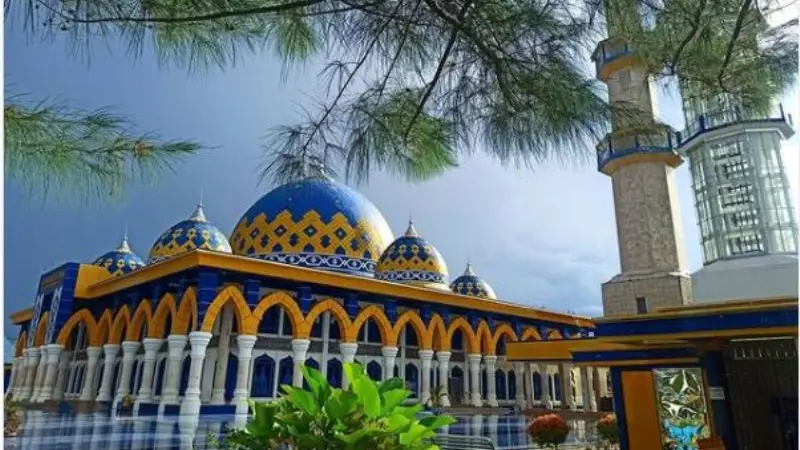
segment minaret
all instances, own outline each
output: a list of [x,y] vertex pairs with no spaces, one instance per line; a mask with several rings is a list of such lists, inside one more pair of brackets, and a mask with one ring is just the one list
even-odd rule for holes
[[671,135],[667,128],[657,125],[654,115],[654,87],[645,69],[641,67],[634,49],[627,43],[616,37],[615,32],[626,26],[640,26],[634,1],[629,8],[620,2],[612,3],[626,10],[607,11],[609,38],[600,42],[593,55],[598,78],[607,84],[610,102],[616,109],[612,117],[612,131],[598,145],[598,170],[612,178],[621,273],[602,285],[604,316],[613,316],[643,313],[664,307],[679,306],[691,302],[691,283],[687,268],[682,227],[674,171],[683,161],[674,148]]
[[781,154],[781,142],[794,134],[790,119],[782,110],[772,114],[759,114],[744,109],[737,97],[730,95],[707,96],[693,84],[682,82],[680,86],[683,99],[686,128],[678,138],[679,152],[689,159],[704,262],[703,267],[692,275],[695,301],[700,302],[767,299],[781,297],[798,298],[797,224],[787,176]]

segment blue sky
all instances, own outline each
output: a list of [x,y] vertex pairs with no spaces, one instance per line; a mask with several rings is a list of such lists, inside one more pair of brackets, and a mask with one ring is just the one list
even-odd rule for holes
[[[158,130],[164,137],[196,140],[218,147],[186,160],[173,175],[153,186],[133,186],[121,201],[99,205],[34,202],[8,179],[5,186],[5,313],[31,305],[40,273],[68,261],[88,262],[117,244],[127,226],[133,250],[145,259],[154,240],[168,227],[190,215],[202,190],[207,216],[227,235],[248,207],[269,189],[256,183],[263,134],[272,126],[293,121],[313,97],[317,67],[294,70],[288,80],[282,83],[280,61],[266,53],[245,59],[234,69],[189,75],[185,69],[160,67],[150,53],[134,61],[121,46],[97,45],[90,64],[73,58],[63,42],[45,43],[27,40],[19,22],[11,20],[5,30],[5,73],[7,90],[63,100],[88,109],[109,106],[134,120],[141,130]],[[501,299],[595,316],[601,313],[600,285],[619,271],[610,179],[596,172],[594,164],[564,169],[555,164],[539,167],[536,172],[505,169],[484,156],[476,156],[441,178],[414,185],[378,173],[368,185],[359,188],[382,211],[396,235],[404,230],[409,214],[414,217],[418,230],[442,252],[453,277],[460,273],[469,257],[478,273],[488,279]],[[679,194],[687,245],[693,271],[702,264],[689,185],[687,164],[678,171]],[[661,116],[674,125],[682,125],[677,95],[662,91],[659,103]],[[793,182],[797,177],[797,139],[793,139],[784,154]],[[7,330],[6,335],[16,336],[16,330]]]

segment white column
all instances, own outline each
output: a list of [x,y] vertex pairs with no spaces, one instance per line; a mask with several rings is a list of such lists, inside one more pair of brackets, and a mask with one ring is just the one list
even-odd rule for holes
[[441,400],[441,405],[444,407],[451,407],[449,397],[449,361],[452,353],[448,351],[438,351],[436,354],[437,360],[439,364],[439,372]]
[[63,400],[64,394],[64,385],[69,374],[69,365],[72,355],[72,351],[64,351],[60,354],[56,381],[53,394],[53,400],[59,401]]
[[130,393],[130,383],[133,370],[135,363],[135,357],[141,344],[135,341],[126,341],[122,343],[123,356],[121,368],[120,381],[116,396],[119,399]]
[[93,401],[95,396],[94,387],[95,389],[94,380],[95,372],[100,354],[103,350],[98,347],[89,347],[86,349],[87,359],[87,363],[83,389],[79,398],[82,401]]
[[421,363],[421,381],[420,398],[423,405],[429,401],[431,396],[431,364],[434,352],[428,348],[424,350],[419,350],[418,353]]
[[550,378],[549,369],[546,365],[540,365],[540,381],[541,397],[544,408],[549,410],[553,408],[553,400],[551,396]]
[[12,359],[12,367],[10,376],[9,381],[9,385],[7,388],[7,392],[13,395],[14,392],[16,379],[18,374],[18,370],[19,366],[17,356]]
[[36,374],[36,367],[38,366],[39,358],[40,357],[38,348],[28,348],[23,352],[26,357],[26,374],[24,386],[20,396],[20,400],[27,400],[31,395]]
[[322,345],[320,367],[320,371],[323,377],[327,377],[327,372],[329,356],[330,327],[331,323],[330,311],[326,311],[321,315],[322,325]]
[[462,403],[465,405],[471,404],[471,395],[470,391],[471,385],[471,375],[469,367],[470,367],[468,358],[465,356],[463,375],[463,399]]
[[576,410],[576,402],[572,395],[572,364],[560,364],[561,387],[562,401],[561,409],[567,409]]
[[303,387],[303,379],[302,368],[305,362],[307,355],[307,351],[310,345],[310,341],[307,339],[293,339],[291,342],[293,354],[293,386],[298,387]]
[[594,368],[590,367],[586,367],[582,369],[583,399],[584,412],[585,411],[597,412],[597,403],[595,399],[593,385],[593,376]]
[[480,385],[480,366],[482,355],[480,354],[467,354],[470,377],[471,387],[470,389],[472,406],[477,407],[481,407],[482,403]]
[[39,356],[38,363],[36,367],[36,375],[34,379],[34,383],[32,393],[29,399],[30,402],[34,402],[38,401],[39,396],[44,378],[45,373],[46,369],[47,359],[46,350],[44,346],[38,348],[39,352]]
[[537,366],[533,364],[529,363],[524,363],[526,370],[526,372],[524,380],[524,384],[526,392],[526,396],[527,402],[529,407],[533,408],[535,404],[535,398],[533,390],[532,376]]
[[526,402],[524,388],[524,382],[526,375],[525,367],[525,363],[519,362],[514,363],[515,369],[515,386],[516,394],[515,399],[518,406],[522,409],[526,409]]
[[202,369],[207,347],[212,337],[211,333],[194,331],[189,334],[189,339],[191,347],[191,360],[187,388],[180,407],[180,415],[185,416],[198,416],[200,411],[201,404],[200,395],[200,381]]
[[497,355],[487,355],[483,357],[486,366],[487,380],[487,402],[490,407],[497,407],[498,405],[496,393],[496,379],[495,379]]
[[184,350],[188,339],[186,335],[169,335],[167,339],[168,343],[168,352],[166,372],[164,388],[162,392],[161,403],[165,405],[168,404],[176,404],[178,400],[178,391],[181,375],[183,356]]
[[[342,359],[342,364],[353,363],[357,352],[358,347],[358,343],[350,343],[340,342],[339,347]],[[343,390],[347,390],[349,385],[349,381],[343,372],[341,385]]]
[[163,339],[151,338],[144,338],[143,343],[145,348],[144,363],[141,378],[140,388],[137,397],[136,403],[148,403],[152,401],[152,397],[155,365],[158,352],[163,343]]
[[117,356],[121,347],[120,345],[114,344],[107,344],[103,346],[104,356],[104,367],[101,384],[97,398],[98,402],[112,401],[113,392],[112,394],[114,375],[114,370]]
[[236,409],[235,412],[238,415],[247,415],[248,411],[248,402],[250,382],[250,363],[252,356],[252,350],[257,340],[257,336],[247,335],[237,335],[238,353],[237,382],[233,397],[233,403]]
[[213,387],[211,399],[211,404],[225,404],[225,389],[227,374],[228,361],[230,352],[231,334],[233,322],[233,309],[230,307],[225,307],[222,314],[218,341],[215,374],[213,381]]
[[382,347],[383,365],[383,380],[387,380],[393,378],[395,363],[396,365],[396,357],[399,351],[397,347]]
[[47,360],[46,371],[43,384],[38,401],[43,402],[50,400],[53,393],[56,381],[59,362],[59,357],[64,347],[59,344],[51,344],[46,346]]
[[208,349],[204,360],[201,378],[201,403],[210,403],[212,398],[217,357],[219,352],[215,349]]

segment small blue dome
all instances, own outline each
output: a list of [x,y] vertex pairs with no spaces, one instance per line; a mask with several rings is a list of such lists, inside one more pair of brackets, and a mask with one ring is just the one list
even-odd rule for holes
[[154,263],[194,249],[201,249],[227,253],[231,253],[231,248],[224,234],[207,220],[203,211],[202,204],[199,204],[193,214],[187,219],[180,222],[166,230],[154,243],[149,254],[149,262]]
[[467,264],[465,272],[451,283],[450,288],[454,293],[467,296],[480,297],[491,299],[496,299],[496,294],[488,283],[482,278],[476,275],[470,264]]
[[444,260],[440,253],[426,240],[420,236],[414,226],[413,221],[409,221],[409,226],[404,235],[396,239],[382,255],[378,263],[376,277],[382,280],[441,289],[447,289],[448,271]]
[[126,235],[117,248],[104,254],[95,260],[91,265],[103,267],[113,276],[118,276],[126,274],[145,266],[145,264],[141,258],[131,251]]
[[378,209],[366,198],[354,190],[327,177],[320,175],[285,184],[274,189],[255,202],[239,221],[230,239],[235,254],[254,257],[270,261],[372,277],[375,271],[377,259],[391,241],[393,236],[388,224]]

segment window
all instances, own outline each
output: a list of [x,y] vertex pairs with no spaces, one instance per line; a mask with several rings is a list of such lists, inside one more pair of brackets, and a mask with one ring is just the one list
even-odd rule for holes
[[754,253],[763,252],[764,250],[761,236],[753,233],[740,236],[729,239],[729,244],[731,251],[731,255],[736,255]]
[[645,297],[636,297],[636,300],[637,314],[646,314],[647,312],[647,302]]

